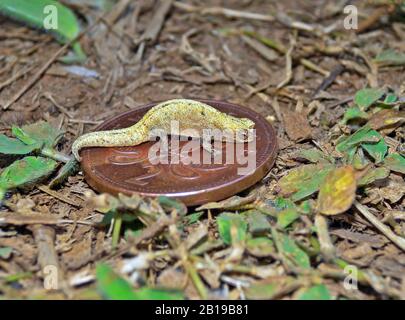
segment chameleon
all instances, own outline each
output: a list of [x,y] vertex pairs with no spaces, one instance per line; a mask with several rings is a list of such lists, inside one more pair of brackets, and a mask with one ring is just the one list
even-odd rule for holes
[[[247,118],[238,118],[219,111],[213,107],[204,103],[188,99],[175,99],[160,103],[150,109],[138,122],[131,126],[126,128],[104,131],[98,131],[85,134],[77,138],[72,145],[72,152],[75,158],[79,161],[81,160],[79,152],[82,148],[89,147],[116,147],[135,146],[145,142],[150,141],[150,132],[155,129],[163,130],[167,134],[173,134],[184,137],[187,131],[186,137],[201,138],[203,148],[211,152],[213,151],[208,148],[208,142],[203,139],[203,130],[218,130],[225,131],[232,134],[223,135],[222,139],[227,141],[240,142],[250,141],[253,137],[248,134],[250,129],[254,129],[255,122]],[[179,125],[178,132],[173,132],[172,121],[177,121]]]

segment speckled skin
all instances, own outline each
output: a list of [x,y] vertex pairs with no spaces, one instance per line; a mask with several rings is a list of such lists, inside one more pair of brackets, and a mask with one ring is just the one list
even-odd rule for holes
[[[167,134],[173,133],[172,130],[171,121],[178,121],[179,125],[179,132],[174,133],[178,135],[188,129],[194,129],[199,133],[195,138],[202,137],[202,129],[210,129],[227,130],[235,133],[239,130],[248,130],[253,128],[255,124],[252,120],[245,118],[237,118],[221,112],[214,108],[206,104],[197,101],[186,99],[177,99],[164,102],[157,105],[150,109],[140,121],[130,127],[122,129],[88,133],[81,136],[72,144],[72,152],[76,159],[80,162],[79,150],[85,147],[101,147],[134,146],[150,140],[149,132],[154,129],[161,129]],[[248,140],[244,137],[243,141]]]

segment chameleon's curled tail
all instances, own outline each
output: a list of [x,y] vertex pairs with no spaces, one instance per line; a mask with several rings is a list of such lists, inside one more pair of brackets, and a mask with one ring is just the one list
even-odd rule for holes
[[123,146],[130,146],[137,145],[145,141],[144,136],[135,130],[131,130],[131,128],[127,128],[121,129],[114,130],[93,132],[85,134],[81,136],[75,140],[72,146],[72,152],[75,158],[79,161],[81,160],[79,152],[82,148],[99,146],[104,147]]

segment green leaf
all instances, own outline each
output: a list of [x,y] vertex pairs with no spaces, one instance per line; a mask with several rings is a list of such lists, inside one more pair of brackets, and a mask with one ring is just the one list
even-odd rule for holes
[[293,169],[285,176],[280,179],[279,184],[282,196],[290,196],[291,200],[296,201],[306,198],[314,193],[319,190],[319,186],[327,174],[335,166],[331,165],[321,164],[316,165],[310,164],[311,165],[306,165]]
[[3,170],[0,176],[0,190],[9,190],[11,189],[28,187],[34,184],[47,177],[54,171],[57,166],[57,162],[48,158],[28,156],[24,158],[15,162]]
[[380,141],[377,143],[362,143],[361,146],[375,161],[376,163],[380,163],[384,158],[388,150],[388,147],[384,139],[381,135],[381,134],[374,130],[370,130],[367,135],[369,138],[374,137]]
[[106,298],[112,300],[177,300],[185,298],[181,295],[183,294],[176,290],[172,290],[149,288],[133,289],[131,285],[124,279],[115,273],[110,266],[103,264],[99,264],[96,268],[96,275],[98,287],[102,295]]
[[289,208],[291,209],[286,209],[280,212],[277,217],[277,223],[280,227],[284,229],[287,227],[297,219],[298,219],[300,215],[299,214],[297,210],[293,208]]
[[289,199],[284,198],[280,197],[277,197],[275,200],[275,205],[276,209],[280,211],[289,208],[295,208],[295,206],[294,202]]
[[365,125],[353,134],[349,136],[345,136],[340,138],[336,146],[336,150],[347,155],[347,158],[352,160],[355,154],[356,150],[359,145],[378,163],[383,160],[388,148],[383,138],[377,131],[373,130],[367,125]]
[[359,109],[365,110],[384,95],[384,90],[382,89],[366,88],[365,89],[359,90],[356,94],[354,100],[354,102],[361,108]]
[[405,157],[401,156],[400,154],[394,153],[387,156],[384,161],[384,166],[385,166],[391,170],[397,172],[404,174],[405,174]]
[[[68,8],[59,2],[51,0],[0,0],[0,13],[14,20],[19,21],[39,29],[46,29],[46,22],[52,26],[51,33],[55,35],[56,39],[62,43],[66,43],[76,38],[80,34],[80,29],[78,21],[74,13]],[[86,57],[81,48],[80,44],[77,42],[72,46],[76,54],[76,60],[84,60]],[[55,8],[55,10],[47,11],[48,8]],[[54,12],[57,16],[53,17]]]
[[293,278],[288,276],[281,276],[279,277],[273,277],[252,283],[251,285],[244,290],[247,299],[254,300],[267,300],[277,298],[281,294],[287,289],[295,286],[299,280]]
[[383,167],[379,167],[381,168],[371,169],[357,182],[359,186],[362,186],[370,184],[374,182],[375,181],[383,179],[389,176],[390,171],[387,168]]
[[132,286],[125,280],[116,274],[112,269],[112,268],[105,264],[99,264],[96,268],[96,276],[99,290],[104,297],[111,300],[136,300],[136,295],[133,290]]
[[202,210],[201,212],[197,212],[190,214],[187,215],[183,217],[182,222],[185,226],[191,225],[199,221],[200,219],[204,214],[204,213]]
[[381,66],[384,65],[384,66],[389,65],[404,65],[405,63],[405,53],[399,52],[396,51],[392,49],[388,49],[378,54],[374,60],[377,64]]
[[216,218],[217,222],[219,234],[224,243],[228,245],[244,241],[246,238],[248,224],[243,217],[237,214],[223,213]]
[[186,215],[187,211],[187,207],[181,202],[175,199],[164,196],[159,196],[158,199],[159,204],[166,210],[164,211],[172,211],[174,208],[178,213],[179,215],[184,216]]
[[12,129],[13,134],[19,139],[23,142],[29,145],[34,144],[38,144],[42,145],[46,147],[53,148],[59,141],[63,137],[64,132],[53,127],[49,123],[42,121],[33,124],[27,125],[20,128],[14,126]]
[[388,93],[385,98],[383,103],[386,104],[394,104],[398,99],[398,98],[395,94],[391,93]]
[[331,157],[325,154],[321,151],[316,148],[313,148],[309,149],[305,149],[300,151],[298,155],[298,157],[305,159],[313,163],[334,163],[334,161],[333,157]]
[[184,300],[184,294],[178,290],[170,289],[148,288],[145,287],[140,289],[136,291],[137,300]]
[[0,248],[0,259],[5,259],[5,260],[9,258],[10,257],[13,250],[12,248],[8,247],[2,247],[4,248]]
[[306,252],[301,249],[288,235],[281,233],[277,232],[276,228],[272,228],[272,232],[273,240],[275,241],[277,249],[287,260],[288,262],[305,269],[311,268],[310,264],[310,260]]
[[347,136],[343,136],[338,139],[336,147],[336,150],[343,153],[350,150],[365,142],[378,142],[375,137],[369,137],[368,134],[371,130],[371,128],[367,125],[366,125],[361,128],[351,135]]
[[342,123],[345,124],[349,123],[347,122],[354,119],[368,119],[368,114],[359,108],[360,107],[354,106],[356,107],[351,107],[347,109],[343,117]]
[[247,240],[246,247],[247,251],[254,256],[259,257],[267,257],[271,255],[272,254],[274,254],[275,250],[273,241],[266,237],[259,237],[255,238],[252,238]]
[[332,298],[330,293],[326,286],[322,284],[320,284],[311,287],[299,295],[298,300],[331,300]]
[[262,213],[256,210],[250,210],[252,211],[248,211],[244,212],[244,214],[247,218],[250,233],[254,234],[255,235],[262,234],[267,232],[270,231],[270,224],[266,216]]
[[0,134],[0,154],[7,154],[12,155],[10,154],[19,155],[24,155],[30,153],[36,149],[36,145],[27,145],[17,139],[9,138],[6,136],[2,134],[1,136]]

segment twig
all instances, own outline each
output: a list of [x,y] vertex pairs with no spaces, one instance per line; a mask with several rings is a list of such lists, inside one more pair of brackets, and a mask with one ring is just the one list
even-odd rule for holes
[[145,41],[153,43],[155,42],[163,26],[166,17],[170,10],[174,0],[161,0],[159,5],[151,20],[147,26],[144,32],[140,38],[137,42],[139,44]]
[[[33,225],[28,228],[32,231],[38,250],[38,261],[41,267],[44,279],[48,275],[53,277],[52,281],[56,281],[56,283],[48,283],[49,287],[45,289],[60,289],[61,285],[63,282],[63,274],[61,269],[59,265],[59,261],[57,253],[54,245],[55,237],[55,230],[51,227],[39,225]],[[50,269],[50,268],[55,268],[56,274]]]
[[287,51],[285,55],[286,61],[286,74],[285,79],[280,82],[277,86],[277,89],[279,89],[283,87],[288,84],[291,80],[293,75],[292,70],[292,52],[294,48],[295,44],[295,40],[291,39],[291,45],[289,49]]
[[130,0],[121,0],[115,5],[113,10],[109,11],[108,15],[105,17],[105,21],[109,24],[111,25],[115,23],[116,21],[125,10],[127,7],[132,1]]
[[1,83],[0,84],[0,91],[11,84],[15,81],[24,76],[34,68],[34,66],[29,66],[28,68],[21,70],[12,76],[12,77]]
[[199,7],[175,1],[174,6],[178,9],[191,13],[196,12],[201,15],[221,15],[230,18],[242,18],[254,20],[266,21],[270,22],[275,20],[274,16],[268,15],[264,15],[264,14],[241,11],[220,7]]
[[394,243],[401,249],[405,252],[405,239],[397,235],[387,226],[380,221],[364,206],[357,201],[355,201],[354,204],[355,206],[362,215],[375,227]]
[[61,201],[71,205],[75,207],[81,207],[81,205],[76,202],[53,190],[44,185],[39,185],[41,186],[36,187],[40,190]]

